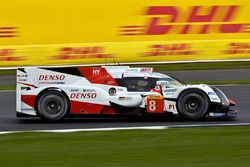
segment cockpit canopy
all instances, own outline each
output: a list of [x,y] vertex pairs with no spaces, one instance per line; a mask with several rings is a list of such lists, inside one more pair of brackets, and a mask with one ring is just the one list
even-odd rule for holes
[[149,91],[156,86],[157,81],[166,81],[166,87],[175,87],[182,86],[182,84],[180,82],[173,78],[164,74],[152,72],[153,73],[143,73],[137,72],[139,73],[131,72],[127,72],[123,73],[118,73],[113,75],[113,76],[116,80],[119,86],[121,86],[126,87],[128,91],[141,92],[147,92]]

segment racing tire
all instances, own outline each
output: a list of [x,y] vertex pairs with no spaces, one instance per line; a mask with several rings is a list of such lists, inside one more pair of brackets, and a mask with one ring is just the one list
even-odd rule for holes
[[45,92],[38,98],[37,103],[37,109],[39,117],[47,121],[53,122],[58,121],[63,119],[68,112],[69,108],[69,104],[68,100],[64,94],[60,92],[55,90],[53,90]]
[[202,91],[194,89],[192,89],[184,92],[180,95],[177,102],[177,106],[178,112],[181,117],[186,118],[192,120],[196,120],[200,119],[206,115],[209,108],[209,103],[210,103],[209,99],[206,94]]

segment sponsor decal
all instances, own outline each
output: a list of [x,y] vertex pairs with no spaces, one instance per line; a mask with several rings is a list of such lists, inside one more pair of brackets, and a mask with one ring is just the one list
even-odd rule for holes
[[167,93],[173,93],[177,91],[176,87],[175,89],[165,89],[164,92]]
[[165,98],[163,96],[155,95],[150,95],[146,97],[148,98],[146,99],[161,99],[161,100]]
[[185,43],[181,43],[179,44],[157,44],[151,45],[148,47],[148,51],[147,51],[141,56],[146,56],[144,57],[151,56],[158,56],[175,55],[196,55],[198,51],[192,50],[192,44]]
[[101,68],[93,68],[93,75],[100,75]]
[[178,34],[200,34],[223,33],[249,33],[249,23],[243,23],[234,20],[239,14],[241,6],[237,5],[216,5],[208,6],[198,5],[196,6],[189,6],[185,8],[181,8],[180,6],[150,6],[143,9],[145,18],[147,17],[146,24],[140,25],[128,25],[120,27],[121,35],[127,36],[132,35],[155,35]]
[[44,81],[51,80],[56,80],[54,81],[59,80],[64,80],[65,79],[65,75],[39,75],[39,80],[46,80]]
[[83,89],[83,92],[96,92],[96,90],[92,89]]
[[71,93],[70,95],[70,99],[95,99],[97,97],[97,93]]
[[39,84],[65,84],[64,79],[65,81],[65,75],[39,75],[38,80],[39,80]]
[[211,100],[214,101],[220,101],[220,99],[215,97],[212,97]]
[[121,88],[117,88],[117,91],[123,91],[125,90]]
[[100,58],[113,58],[115,57],[111,54],[109,54],[105,53],[104,47],[100,46],[93,46],[89,47],[67,47],[59,48],[58,55],[54,56],[51,57],[52,60],[61,60],[78,59],[83,59]]
[[18,79],[18,82],[27,82],[27,79],[28,75],[26,74],[22,74],[20,75],[21,74],[17,75]]
[[122,101],[131,101],[132,99],[132,97],[119,97],[119,100]]
[[208,95],[216,95],[216,93],[214,92],[208,92]]
[[140,69],[140,72],[152,72],[153,70],[153,68],[150,68],[144,67]]
[[136,68],[131,68],[126,70],[128,72],[138,72],[138,69]]
[[0,49],[0,61],[12,62],[13,61],[22,61],[26,60],[26,57],[19,55],[15,55],[15,50],[13,49]]
[[222,52],[225,54],[249,54],[250,52],[250,43],[238,43],[232,42],[234,43],[229,43],[228,45],[228,49]]
[[174,95],[177,90],[175,87],[174,89],[172,88],[170,89],[165,89],[164,92],[165,95]]
[[79,92],[81,90],[77,89],[70,89],[70,92]]

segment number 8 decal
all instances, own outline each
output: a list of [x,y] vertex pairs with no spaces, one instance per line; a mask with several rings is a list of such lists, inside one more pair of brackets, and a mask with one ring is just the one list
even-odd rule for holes
[[147,112],[152,113],[164,113],[164,99],[163,97],[159,97],[149,96],[147,99],[146,103],[147,107]]
[[149,110],[151,111],[155,111],[156,109],[156,101],[154,100],[150,100],[149,103]]

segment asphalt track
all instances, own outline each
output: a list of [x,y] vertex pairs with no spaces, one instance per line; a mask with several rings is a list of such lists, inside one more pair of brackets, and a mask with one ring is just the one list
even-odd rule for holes
[[[235,107],[239,112],[239,117],[235,120],[231,121],[225,120],[207,120],[192,122],[185,122],[179,119],[156,117],[145,118],[135,117],[121,117],[115,118],[111,117],[103,118],[70,118],[58,123],[48,123],[43,121],[38,118],[33,118],[17,119],[15,115],[15,92],[13,91],[0,92],[0,131],[15,131],[38,130],[70,129],[104,128],[123,127],[132,127],[155,126],[173,126],[192,125],[233,124],[239,124],[250,123],[250,102],[250,85],[236,85],[232,86],[219,86],[226,94],[237,102],[237,106]],[[227,69],[225,70],[197,70],[193,71],[189,70],[185,71],[166,71],[162,72],[176,77],[179,79],[186,81],[189,80],[200,80],[202,83],[202,80],[246,80],[250,79],[250,69]],[[15,76],[0,76],[0,84],[6,85],[11,85],[15,84]]]
[[15,115],[15,91],[6,91],[0,92],[0,131],[15,131],[38,130],[43,130],[66,129],[75,129],[98,128],[126,127],[158,126],[162,126],[185,125],[199,125],[222,124],[235,124],[250,123],[250,102],[250,85],[233,85],[229,86],[219,86],[226,94],[237,102],[235,109],[239,110],[239,117],[235,120],[218,120],[214,119],[210,120],[197,121],[193,122],[189,121],[184,121],[177,118],[172,119],[168,118],[156,117],[151,118],[145,117],[144,118],[138,117],[121,117],[115,118],[111,117],[103,118],[70,118],[60,122],[56,123],[48,123],[43,121],[38,118],[27,118],[17,119]]

